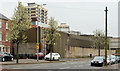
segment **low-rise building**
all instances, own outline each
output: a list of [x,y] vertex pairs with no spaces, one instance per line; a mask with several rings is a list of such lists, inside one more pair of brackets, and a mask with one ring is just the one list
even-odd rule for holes
[[120,49],[120,37],[113,37],[109,39],[109,48],[113,50],[115,50]]
[[67,23],[60,23],[62,24],[58,26],[58,31],[60,31],[64,32],[69,33],[70,29],[68,25],[65,24]]
[[8,24],[9,26],[8,19],[8,18],[0,13],[0,51],[7,52],[9,52],[10,54],[11,49],[10,51],[11,43],[8,39],[8,32],[9,34],[8,26],[9,28]]
[[69,34],[80,35],[82,34],[78,31],[70,31]]

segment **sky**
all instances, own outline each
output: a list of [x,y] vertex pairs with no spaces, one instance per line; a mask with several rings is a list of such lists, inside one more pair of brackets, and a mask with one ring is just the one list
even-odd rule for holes
[[102,30],[104,33],[105,27],[105,10],[104,12],[106,5],[108,8],[108,36],[118,37],[118,1],[120,0],[0,0],[0,13],[1,13],[9,18],[11,18],[14,13],[14,10],[17,6],[18,1],[21,1],[24,6],[27,6],[27,2],[28,3],[34,2],[38,4],[43,4],[43,3],[47,4],[44,8],[48,9],[48,18],[53,17],[54,17],[57,22],[58,20],[58,24],[59,24],[63,22],[70,26],[70,30],[82,32],[80,33],[85,34],[93,34],[93,30],[94,31],[97,29]]

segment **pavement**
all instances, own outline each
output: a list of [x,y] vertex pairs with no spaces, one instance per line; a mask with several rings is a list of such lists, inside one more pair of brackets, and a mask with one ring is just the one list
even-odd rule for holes
[[[53,63],[60,62],[73,61],[80,61],[91,60],[91,58],[63,58],[58,61],[53,61],[39,60],[38,61],[35,59],[19,59],[19,64],[35,64],[48,63]],[[2,62],[0,62],[1,65],[15,65],[16,63],[16,59],[12,61]]]

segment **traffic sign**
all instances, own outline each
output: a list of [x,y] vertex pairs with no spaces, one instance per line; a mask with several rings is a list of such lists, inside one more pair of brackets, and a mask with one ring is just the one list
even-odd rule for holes
[[39,42],[36,47],[36,49],[39,49]]

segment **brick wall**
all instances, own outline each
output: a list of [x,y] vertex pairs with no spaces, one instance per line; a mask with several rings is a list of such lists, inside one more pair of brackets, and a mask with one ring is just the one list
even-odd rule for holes
[[[8,28],[7,30],[6,27],[6,22],[7,22],[9,21],[0,19],[1,22],[2,20],[2,28],[0,28],[0,33],[2,33],[2,41],[0,41],[0,43],[2,46],[3,44],[5,48],[6,46],[6,52],[8,52],[8,48],[12,47],[11,46],[11,42],[10,41],[6,41],[6,34],[10,33],[9,32]],[[3,50],[4,49],[0,50],[3,51]]]

